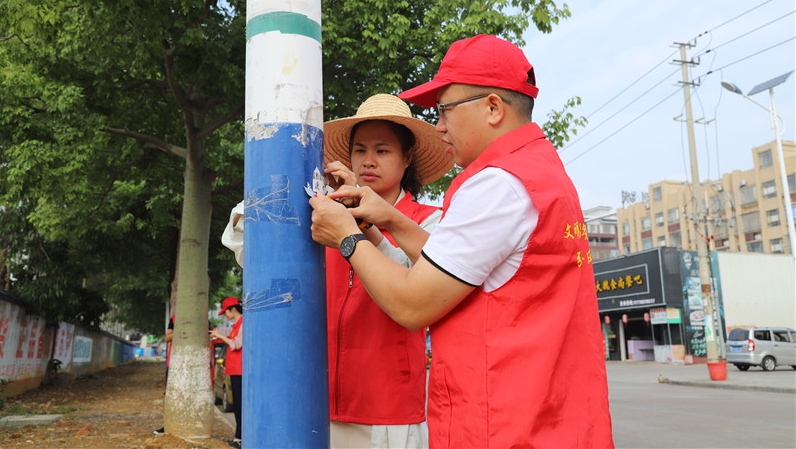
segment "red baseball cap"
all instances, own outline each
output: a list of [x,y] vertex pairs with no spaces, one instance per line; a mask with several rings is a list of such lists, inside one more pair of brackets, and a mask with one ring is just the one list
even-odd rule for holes
[[224,298],[221,304],[221,309],[218,315],[223,316],[226,310],[233,306],[237,305],[241,305],[240,301],[235,297],[228,297]]
[[398,97],[424,107],[436,106],[438,89],[453,84],[463,84],[501,88],[518,92],[536,99],[538,92],[533,67],[528,61],[522,50],[512,43],[492,35],[476,35],[478,36],[457,41],[452,44],[443,59],[438,72],[431,81],[400,93]]

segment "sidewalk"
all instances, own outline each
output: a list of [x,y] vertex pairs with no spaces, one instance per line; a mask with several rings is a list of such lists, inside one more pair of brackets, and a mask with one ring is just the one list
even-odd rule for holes
[[703,364],[690,365],[652,362],[610,361],[606,363],[609,383],[618,382],[652,382],[701,387],[750,390],[796,394],[796,370],[788,366],[778,366],[776,370],[767,372],[757,367],[752,367],[747,371],[740,371],[731,364],[727,365],[727,380],[719,381],[711,380],[707,365]]

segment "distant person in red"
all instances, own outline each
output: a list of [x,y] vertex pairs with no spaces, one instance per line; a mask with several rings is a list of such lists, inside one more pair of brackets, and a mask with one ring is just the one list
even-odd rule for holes
[[164,342],[168,343],[167,349],[166,368],[166,379],[168,379],[168,372],[170,364],[170,359],[172,348],[172,344],[174,329],[174,315],[171,315],[166,333],[164,338]]
[[229,335],[225,336],[216,329],[211,330],[209,333],[212,338],[216,338],[221,340],[229,346],[226,354],[225,363],[225,374],[229,375],[231,385],[233,400],[233,409],[236,421],[235,439],[230,443],[234,447],[241,448],[241,442],[242,379],[242,306],[238,298],[232,297],[227,297],[222,301],[219,316],[225,316],[228,320],[232,322],[232,329]]

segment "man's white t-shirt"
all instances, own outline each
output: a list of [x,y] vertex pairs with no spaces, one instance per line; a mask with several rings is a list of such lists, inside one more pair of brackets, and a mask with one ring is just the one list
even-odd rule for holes
[[489,167],[479,172],[463,183],[453,196],[448,209],[423,248],[423,255],[433,264],[443,271],[465,283],[475,286],[483,285],[485,291],[493,291],[507,282],[517,271],[532,233],[538,221],[538,212],[521,181],[501,168]]

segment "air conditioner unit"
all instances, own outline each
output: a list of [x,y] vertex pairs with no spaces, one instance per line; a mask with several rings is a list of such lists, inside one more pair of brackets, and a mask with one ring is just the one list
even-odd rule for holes
[[645,204],[645,209],[649,210],[648,209],[650,208],[649,204]]
[[717,191],[720,192],[721,192],[725,189],[722,188],[724,187],[720,185],[717,187]]
[[745,180],[741,180],[739,183],[739,186],[742,187],[746,186],[746,184],[747,184]]

